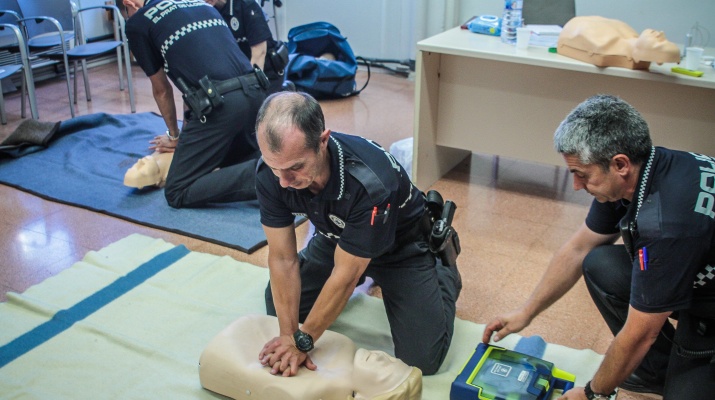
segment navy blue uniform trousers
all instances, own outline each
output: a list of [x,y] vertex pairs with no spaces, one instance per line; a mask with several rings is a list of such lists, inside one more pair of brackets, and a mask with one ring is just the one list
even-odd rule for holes
[[[457,268],[444,266],[430,251],[426,241],[420,240],[402,246],[387,255],[381,256],[378,262],[372,261],[365,272],[381,289],[395,350],[395,356],[407,364],[420,368],[424,375],[431,375],[436,373],[444,360],[452,339],[457,299],[461,290],[461,281]],[[334,266],[335,243],[317,233],[310,241],[305,249],[300,252],[301,296],[299,314],[300,323],[304,321],[318,297]],[[268,315],[276,315],[270,284],[265,291]]]
[[260,155],[254,133],[257,113],[266,95],[265,91],[256,84],[248,87],[225,93],[223,106],[207,115],[205,124],[198,120],[191,111],[185,113],[185,120],[166,181],[165,194],[168,204],[174,208],[197,207],[212,203],[221,203],[256,199],[255,188],[255,172],[257,160]]
[[[677,312],[674,316],[678,320],[677,329],[667,320],[657,339],[639,366],[634,372],[639,377],[647,381],[664,383],[664,399],[680,400],[678,399],[701,400],[712,399],[715,393],[715,358],[709,357],[696,358],[678,351],[678,344],[687,350],[702,351],[715,351],[715,315],[704,318],[693,308]],[[631,259],[623,245],[608,245],[597,247],[588,254],[583,263],[584,278],[592,298],[613,334],[616,335],[624,325],[628,313],[632,267]],[[701,323],[708,323],[708,331],[701,334],[697,331]]]

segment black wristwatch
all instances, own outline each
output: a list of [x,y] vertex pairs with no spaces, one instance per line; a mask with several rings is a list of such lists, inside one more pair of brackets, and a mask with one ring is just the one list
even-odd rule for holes
[[311,335],[302,331],[299,328],[293,335],[294,340],[296,348],[300,351],[306,353],[314,349],[314,343],[313,339]]
[[612,393],[605,395],[607,394],[594,393],[594,392],[591,388],[591,381],[590,381],[586,383],[584,390],[586,397],[590,400],[608,399],[612,399],[615,394],[616,394],[615,389]]

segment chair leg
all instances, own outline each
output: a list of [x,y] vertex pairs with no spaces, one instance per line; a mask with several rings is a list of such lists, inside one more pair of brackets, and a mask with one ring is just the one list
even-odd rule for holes
[[[31,73],[24,72],[25,81],[27,82],[26,86],[27,92],[27,96],[29,100],[31,114],[32,118],[38,120],[39,118],[39,113],[37,107],[35,92],[35,88],[33,78]],[[24,98],[23,101],[24,104]]]
[[121,46],[116,48],[118,66],[119,84],[120,91],[124,91],[124,85],[123,72],[122,61]]
[[77,68],[77,61],[73,61],[74,75],[74,83],[73,81],[74,87],[74,104],[77,104],[78,90],[78,86],[77,79],[78,81]]
[[71,88],[70,77],[71,73],[68,60],[65,53],[62,60],[64,65],[66,82],[68,94],[69,104],[71,113],[71,117],[74,118],[75,116],[75,109],[74,107],[76,95],[74,96]]
[[127,75],[127,86],[129,91],[131,112],[134,113],[136,112],[135,99],[134,94],[134,90],[132,78],[131,65],[131,61],[128,46],[125,41],[123,46],[124,52],[124,57]]
[[2,125],[6,125],[7,121],[5,109],[4,94],[2,94],[0,89],[0,121]]
[[26,109],[25,96],[27,92],[26,81],[25,77],[25,73],[23,70],[23,78],[21,84],[21,118],[25,118],[26,116]]
[[81,62],[82,66],[83,78],[84,82],[87,101],[91,101],[91,97],[90,88],[87,70],[86,62],[87,61],[83,59]]

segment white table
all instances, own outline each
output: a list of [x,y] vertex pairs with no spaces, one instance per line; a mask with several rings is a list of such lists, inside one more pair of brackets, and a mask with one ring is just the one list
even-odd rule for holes
[[[673,64],[657,65],[652,63],[649,72],[610,67],[603,68],[552,53],[540,46],[521,50],[501,42],[498,37],[476,34],[458,27],[419,42],[416,69],[413,177],[418,187],[425,190],[472,152],[500,155],[554,165],[563,165],[563,159],[553,150],[553,134],[558,125],[575,106],[590,96],[600,93],[617,95],[636,107],[648,122],[655,145],[715,155],[715,70],[706,67],[704,77],[696,78],[670,72]],[[713,55],[709,48],[705,55]]]

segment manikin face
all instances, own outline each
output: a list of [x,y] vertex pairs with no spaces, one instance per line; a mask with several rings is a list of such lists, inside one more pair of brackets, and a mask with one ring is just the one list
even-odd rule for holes
[[370,351],[363,348],[358,348],[355,354],[353,376],[355,390],[355,400],[370,399],[378,395],[392,391],[405,381],[413,369],[403,362],[381,351]]
[[642,49],[649,49],[654,51],[671,52],[679,53],[679,49],[677,45],[671,42],[669,42],[665,36],[664,32],[651,29],[645,29],[636,41],[636,46]]
[[162,175],[161,170],[156,160],[151,156],[145,156],[144,158],[140,159],[125,173],[124,184],[131,187],[142,188],[146,186],[151,186],[159,184],[162,179]]
[[612,160],[610,165],[608,171],[604,171],[599,165],[593,164],[582,164],[577,156],[571,155],[563,155],[569,169],[573,174],[573,184],[574,190],[584,190],[593,196],[601,203],[617,201],[624,198],[625,188],[625,182],[621,176],[615,171],[616,163]]
[[278,152],[270,152],[264,131],[259,127],[258,142],[265,163],[279,179],[280,185],[285,188],[302,189],[308,188],[315,193],[319,192],[326,184],[329,173],[329,161],[327,155],[327,144],[329,139],[330,131],[326,129],[321,135],[320,144],[317,152],[305,147],[305,134],[296,128],[292,127],[286,129],[287,132],[283,134],[283,140],[282,149]]

